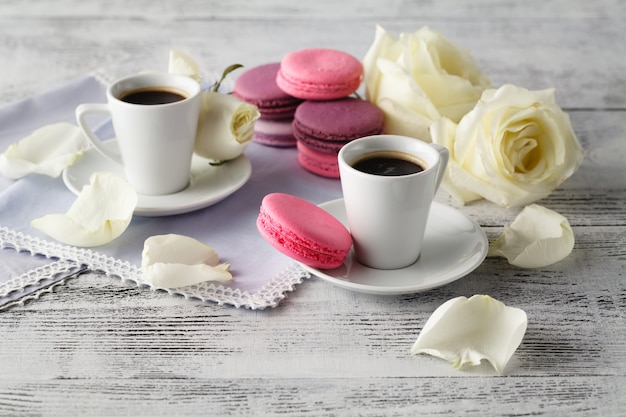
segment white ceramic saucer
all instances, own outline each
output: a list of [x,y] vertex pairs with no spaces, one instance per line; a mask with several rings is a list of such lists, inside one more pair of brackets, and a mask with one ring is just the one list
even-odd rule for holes
[[[209,160],[193,154],[189,185],[182,191],[172,194],[161,196],[138,195],[138,203],[134,213],[141,216],[162,216],[186,213],[210,206],[222,200],[236,191],[244,185],[250,177],[252,170],[250,161],[243,155],[233,160],[218,166],[210,165]],[[84,185],[88,184],[91,174],[95,172],[110,172],[123,177],[124,173],[122,166],[101,155],[95,148],[89,148],[75,164],[65,169],[63,173],[63,180],[65,184],[73,193],[78,194]],[[117,147],[117,141],[113,139],[105,142],[106,146]]]
[[[309,272],[337,286],[356,291],[377,294],[407,294],[421,292],[448,284],[468,274],[480,265],[487,254],[488,240],[479,225],[456,209],[433,201],[431,208],[425,234],[422,252],[417,262],[407,268],[392,270],[379,270],[366,267],[358,262],[352,250],[341,267],[330,270],[319,269],[301,264]],[[343,198],[319,205],[348,227]]]

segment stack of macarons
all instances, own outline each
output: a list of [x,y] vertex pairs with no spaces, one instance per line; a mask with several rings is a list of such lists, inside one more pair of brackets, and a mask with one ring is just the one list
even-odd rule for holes
[[257,66],[246,71],[235,80],[233,95],[246,102],[257,106],[261,116],[255,123],[254,141],[265,145],[283,147],[298,145],[298,163],[307,170],[318,175],[331,178],[339,178],[337,155],[341,147],[349,141],[362,137],[382,133],[384,120],[382,111],[372,103],[351,96],[360,86],[364,68],[360,61],[348,53],[332,49],[310,48],[292,52],[284,56],[281,61]]
[[381,110],[372,103],[359,99],[350,97],[360,86],[363,69],[361,62],[351,55],[341,51],[331,49],[311,48],[288,53],[282,60],[276,78],[276,84],[284,93],[305,101],[296,108],[293,123],[293,133],[297,141],[299,162],[302,167],[318,175],[333,178],[339,178],[337,155],[341,147],[349,141],[362,137],[382,133],[384,120]]
[[315,268],[328,269],[336,268],[342,265],[352,247],[352,236],[342,223],[326,211],[303,199],[289,194],[277,193],[270,193],[263,198],[257,220],[257,228],[262,237],[276,249],[282,253],[304,264]]
[[253,140],[258,143],[270,146],[283,147],[296,146],[292,125],[293,117],[297,107],[303,100],[285,93],[276,83],[277,74],[280,68],[280,63],[276,62],[253,67],[240,75],[235,81],[232,94],[241,100],[254,105],[259,109],[261,116],[255,123]]

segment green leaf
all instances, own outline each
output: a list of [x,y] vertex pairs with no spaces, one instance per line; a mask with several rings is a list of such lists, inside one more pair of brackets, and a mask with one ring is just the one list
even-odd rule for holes
[[229,66],[224,70],[220,79],[214,86],[212,91],[217,93],[220,87],[227,75],[234,71],[238,69],[243,67],[243,65],[241,64],[233,64]]

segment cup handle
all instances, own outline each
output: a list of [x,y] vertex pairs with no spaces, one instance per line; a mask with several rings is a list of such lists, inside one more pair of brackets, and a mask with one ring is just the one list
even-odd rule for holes
[[104,156],[119,164],[123,165],[121,155],[117,147],[114,148],[105,146],[103,142],[95,135],[86,121],[86,116],[89,114],[99,113],[100,114],[110,114],[110,110],[107,104],[96,103],[94,104],[82,104],[77,107],[75,113],[77,122],[93,146]]
[[435,191],[437,191],[440,185],[445,173],[446,168],[448,164],[449,158],[449,150],[445,147],[434,143],[430,143],[431,146],[437,150],[440,155],[440,162],[435,185]]

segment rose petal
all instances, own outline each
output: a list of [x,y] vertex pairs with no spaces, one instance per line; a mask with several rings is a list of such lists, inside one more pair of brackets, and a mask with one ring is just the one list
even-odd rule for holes
[[173,288],[188,286],[207,281],[218,281],[223,282],[232,280],[232,276],[229,271],[230,265],[226,263],[220,264],[217,253],[210,246],[190,237],[174,234],[152,236],[145,240],[142,256],[142,267],[145,279],[156,287]]
[[379,88],[379,84],[383,75],[379,68],[379,59],[386,59],[390,61],[395,62],[402,53],[402,45],[392,36],[385,31],[380,25],[376,25],[375,38],[363,59],[364,72],[363,77],[363,81],[366,88],[366,98],[373,103],[378,102]]
[[412,71],[412,76],[431,99],[441,115],[455,121],[459,121],[467,112],[471,110],[480,97],[483,90],[491,85],[489,79],[480,70],[477,63],[468,50],[459,47],[448,40],[445,36],[427,27],[423,27],[413,34],[401,34],[400,41],[406,44],[405,50],[413,52],[406,58],[411,61],[407,65]]
[[182,52],[177,50],[170,50],[169,58],[168,71],[169,73],[187,76],[201,83],[203,79],[201,69],[194,59]]
[[82,247],[90,247],[99,246],[110,242],[122,234],[128,226],[137,203],[137,195],[134,189],[122,178],[109,173],[94,173],[90,178],[90,184],[84,186],[76,200],[65,214],[50,214],[32,221],[31,226],[40,230],[56,240],[66,244]]
[[403,105],[393,101],[393,100],[386,98],[380,100],[377,104],[384,115],[384,120],[385,132],[403,136],[413,137],[427,142],[431,142],[431,136],[429,128],[434,119],[424,116],[419,112],[414,112],[408,109]]
[[524,208],[510,226],[506,226],[501,236],[490,245],[489,256],[503,256],[513,265],[524,268],[537,268],[550,265],[563,259],[570,254],[574,246],[575,240],[573,232],[567,219],[558,213],[536,204],[532,204]]
[[18,179],[32,173],[48,175],[52,177],[58,177],[65,168],[71,165],[82,155],[82,151],[88,147],[88,142],[80,128],[67,122],[48,125],[36,130],[30,135],[22,139],[17,143],[10,145],[0,157],[0,173],[11,179]]
[[381,57],[377,63],[381,78],[378,84],[378,91],[379,97],[375,103],[383,112],[385,117],[385,132],[418,138],[430,143],[429,125],[441,117],[438,111],[414,80],[407,75],[405,70],[397,64]]
[[434,122],[430,127],[430,131],[433,142],[447,148],[450,153],[448,164],[441,186],[454,198],[464,204],[482,198],[482,196],[469,190],[475,189],[480,186],[472,183],[480,180],[466,173],[457,160],[456,150],[454,145],[456,134],[457,124],[446,118],[442,118]]
[[498,373],[502,374],[503,370],[522,340],[527,326],[527,316],[525,312],[518,308],[509,307],[487,295],[475,295],[470,298],[459,297],[449,300],[435,310],[424,326],[411,350],[412,354],[427,354],[444,359],[452,363],[455,368],[460,368],[465,365],[479,365],[483,359],[488,361]]
[[246,103],[231,95],[214,92],[202,92],[202,103],[194,151],[200,156],[217,161],[224,161],[234,159],[241,155],[252,140],[255,122],[261,116],[256,106]]

